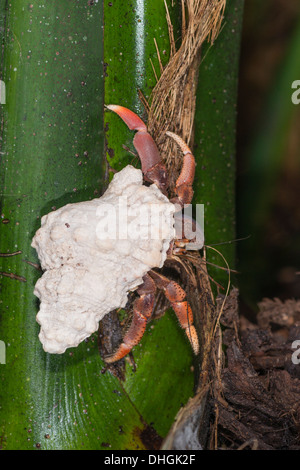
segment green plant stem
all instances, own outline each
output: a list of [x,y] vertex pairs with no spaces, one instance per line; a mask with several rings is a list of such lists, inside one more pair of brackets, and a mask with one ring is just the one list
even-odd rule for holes
[[[80,4],[74,0],[43,4],[39,2],[24,6],[24,2],[16,0],[1,10],[4,51],[1,64],[1,78],[5,81],[7,90],[6,104],[2,106],[1,151],[1,215],[0,252],[23,251],[14,257],[1,257],[1,272],[25,277],[26,283],[6,276],[1,277],[1,301],[0,338],[6,345],[6,364],[0,367],[0,425],[1,447],[7,449],[141,449],[153,445],[151,439],[166,433],[179,407],[192,393],[193,375],[190,369],[191,355],[189,345],[175,321],[169,315],[150,325],[142,348],[138,347],[135,354],[138,371],[135,375],[128,369],[126,387],[110,373],[101,373],[104,363],[99,354],[96,334],[77,348],[68,349],[63,355],[51,355],[44,352],[38,338],[39,327],[35,319],[39,306],[37,298],[33,294],[34,286],[40,274],[36,253],[30,246],[33,235],[39,227],[43,215],[66,204],[98,196],[105,185],[103,169],[103,94],[102,3]],[[181,361],[169,363],[169,354],[174,350],[183,357]],[[137,89],[141,84],[139,77],[138,86],[130,84],[135,100]],[[160,37],[168,38],[162,32],[157,24]],[[161,373],[168,370],[170,375]]]
[[[146,121],[147,117],[142,103],[139,97],[140,90],[148,101],[156,80],[151,61],[159,77],[159,62],[154,40],[155,38],[163,66],[168,62],[170,49],[165,6],[161,0],[149,0],[142,2],[135,0],[129,4],[120,1],[112,2],[112,7],[105,3],[104,18],[105,29],[104,37],[105,86],[104,90],[105,104],[119,104],[130,108]],[[174,314],[170,312],[158,321],[151,322],[140,345],[135,348],[134,355],[137,362],[137,369],[134,375],[128,365],[124,388],[147,423],[152,423],[160,436],[165,436],[179,407],[186,401],[193,391],[193,375],[190,369],[192,354],[184,333],[179,327]],[[130,153],[128,149],[136,154],[133,144],[134,133],[112,112],[105,112],[106,145],[108,165],[115,170],[119,170],[129,163],[140,168],[139,159]],[[175,37],[178,33],[179,15],[180,9],[176,3],[172,6],[172,2],[167,1],[174,27]]]
[[[239,0],[227,1],[223,25],[221,31],[213,46],[208,45],[202,49],[202,62],[200,66],[197,94],[195,121],[195,141],[194,152],[197,163],[195,182],[195,202],[205,204],[205,243],[219,249],[228,262],[231,269],[235,269],[235,245],[234,240],[236,236],[235,206],[236,111],[239,60],[243,10],[243,1]],[[223,271],[209,267],[209,273],[226,288],[229,276]],[[224,266],[221,257],[208,249],[207,254],[210,262]],[[220,246],[216,246],[224,242],[233,242]]]

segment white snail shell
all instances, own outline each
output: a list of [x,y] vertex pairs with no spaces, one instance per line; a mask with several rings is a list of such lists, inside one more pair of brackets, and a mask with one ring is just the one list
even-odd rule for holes
[[98,323],[105,315],[114,309],[125,306],[129,292],[138,287],[142,282],[143,276],[153,267],[162,267],[166,258],[170,242],[175,238],[174,219],[175,206],[161,192],[155,184],[148,187],[144,186],[142,172],[129,165],[115,175],[104,195],[98,199],[67,205],[42,217],[41,226],[33,238],[32,245],[37,251],[44,273],[36,284],[34,293],[40,300],[40,309],[37,315],[37,322],[41,325],[39,337],[45,351],[52,353],[63,353],[67,348],[76,346],[98,329]]

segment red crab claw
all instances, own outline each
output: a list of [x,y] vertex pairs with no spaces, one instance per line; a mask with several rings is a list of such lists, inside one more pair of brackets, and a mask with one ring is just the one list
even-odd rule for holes
[[179,176],[176,182],[175,192],[178,196],[170,200],[174,204],[178,204],[182,207],[186,204],[190,204],[192,200],[193,196],[193,191],[192,187],[194,179],[195,173],[195,159],[189,148],[185,142],[177,135],[169,131],[165,133],[172,138],[178,145],[182,151],[184,155],[183,165]]
[[163,193],[165,193],[168,185],[167,171],[161,160],[161,157],[157,147],[153,139],[148,132],[145,123],[132,111],[124,107],[117,105],[107,105],[106,107],[117,114],[127,125],[130,130],[136,130],[137,132],[134,138],[133,143],[137,151],[141,161],[142,171],[146,180],[155,184],[160,188]]

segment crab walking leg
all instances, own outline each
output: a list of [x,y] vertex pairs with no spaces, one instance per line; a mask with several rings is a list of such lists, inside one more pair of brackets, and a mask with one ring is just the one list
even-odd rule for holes
[[175,204],[179,204],[182,208],[186,204],[190,204],[192,200],[193,196],[193,191],[192,187],[194,179],[195,173],[195,159],[191,151],[187,145],[178,135],[168,131],[166,134],[172,138],[178,145],[182,151],[184,155],[183,165],[179,176],[176,182],[175,192],[178,195],[170,201]]
[[133,316],[131,324],[124,337],[122,342],[118,348],[113,354],[106,357],[105,360],[108,363],[112,363],[121,359],[131,351],[133,347],[139,343],[145,331],[147,323],[152,314],[155,298],[156,285],[152,278],[147,273],[144,277],[144,282],[137,291],[140,297],[135,300],[133,308]]
[[165,165],[162,163],[160,154],[154,140],[148,132],[145,123],[132,111],[124,107],[117,105],[107,105],[106,107],[117,114],[127,125],[129,129],[137,131],[134,138],[133,143],[137,151],[141,161],[142,171],[145,177],[149,182],[153,182],[160,188],[163,193],[165,193],[168,185],[167,171]]
[[187,336],[196,355],[199,353],[199,345],[197,333],[195,328],[193,324],[193,315],[191,307],[187,300],[185,300],[186,296],[186,292],[181,288],[179,284],[154,271],[150,271],[150,275],[154,280],[158,288],[163,290],[167,299],[169,300],[182,328],[184,329]]

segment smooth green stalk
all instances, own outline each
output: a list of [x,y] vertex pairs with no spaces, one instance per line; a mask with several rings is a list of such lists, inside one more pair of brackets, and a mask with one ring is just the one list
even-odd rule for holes
[[[153,448],[167,432],[180,406],[184,404],[193,391],[192,354],[189,344],[172,313],[150,323],[141,344],[135,348],[136,373],[127,365],[125,383],[108,373],[101,373],[104,364],[99,354],[96,334],[77,348],[58,356],[45,353],[37,337],[39,328],[35,320],[39,302],[33,294],[34,285],[41,273],[30,263],[38,263],[35,251],[30,246],[33,235],[39,226],[42,215],[67,203],[80,201],[98,196],[108,182],[108,166],[102,158],[104,143],[102,111],[104,104],[123,104],[145,117],[138,96],[139,88],[148,99],[155,82],[150,57],[158,73],[158,62],[154,41],[156,37],[163,63],[168,60],[169,42],[164,3],[160,0],[124,2],[104,2],[104,37],[102,26],[103,11],[101,2],[80,2],[73,0],[46,3],[37,0],[27,5],[19,0],[1,6],[1,15],[4,49],[1,61],[1,79],[5,81],[7,91],[6,104],[2,105],[1,148],[1,213],[0,252],[23,251],[20,255],[10,258],[1,258],[1,271],[26,277],[26,283],[6,277],[1,278],[0,340],[6,344],[6,365],[0,365],[0,434],[2,447],[6,449],[132,449]],[[122,148],[124,144],[132,149],[133,134],[116,115],[105,112],[105,145],[109,165],[117,170],[129,163],[139,166],[138,160]],[[202,108],[211,141],[232,130],[234,119],[231,113],[222,132],[221,122],[216,128],[213,114]],[[217,43],[207,54],[212,63],[218,62],[218,72],[225,74],[216,87],[228,79],[228,88],[235,75],[227,76],[227,68],[222,69]],[[212,79],[207,62],[203,62],[199,91],[206,99],[211,90],[208,84]],[[196,202],[212,201],[209,195],[203,198],[202,172],[196,183]],[[219,221],[224,222],[223,200],[217,199],[214,211],[222,214]],[[168,1],[172,18],[179,18],[177,4],[172,8]],[[232,36],[235,51],[240,38],[237,34]],[[215,164],[213,158],[207,162],[207,167]],[[231,149],[227,151],[231,158],[225,161],[232,163]],[[230,172],[223,175],[222,185]],[[105,84],[102,68],[104,63]],[[199,136],[196,129],[196,143]]]
[[[231,269],[235,268],[235,243],[233,242],[236,237],[235,202],[236,112],[239,59],[243,9],[243,1],[239,0],[227,1],[223,25],[221,31],[213,46],[206,45],[202,52],[202,62],[200,66],[197,94],[195,122],[195,141],[194,152],[197,163],[195,182],[195,202],[205,204],[205,243],[219,250],[226,259]],[[227,273],[209,266],[208,269],[216,281],[220,282],[226,290],[228,279]],[[207,254],[209,262],[226,267],[221,256],[208,249]],[[228,241],[230,244],[217,245]]]
[[101,62],[103,55],[101,44],[102,36],[102,9],[100,3],[92,6],[75,1],[33,2],[32,7],[22,1],[11,2],[2,12],[2,22],[5,18],[4,45],[1,68],[7,91],[6,104],[2,106],[1,157],[1,206],[2,221],[0,239],[0,251],[4,253],[19,250],[23,253],[12,258],[1,258],[2,271],[25,276],[26,283],[5,277],[1,278],[1,314],[0,337],[6,346],[6,364],[0,366],[0,424],[1,446],[6,449],[84,449],[103,448],[110,444],[119,447],[124,439],[119,430],[120,422],[129,423],[130,433],[126,433],[126,446],[143,446],[132,428],[140,426],[140,418],[126,398],[118,381],[108,374],[105,377],[105,387],[101,386],[101,363],[95,338],[62,355],[45,354],[37,337],[39,328],[35,320],[39,302],[33,294],[34,284],[41,273],[26,261],[38,263],[35,251],[30,246],[32,238],[44,214],[67,203],[95,197],[95,193],[99,193],[101,181],[101,160],[103,151],[102,96],[103,83]]
[[[119,104],[130,108],[146,121],[147,117],[142,103],[139,97],[139,89],[143,94],[148,101],[156,81],[151,61],[159,77],[159,62],[154,40],[155,38],[163,66],[168,62],[170,48],[165,6],[162,0],[133,1],[128,4],[119,0],[105,5],[104,16],[104,42],[105,86],[104,90],[105,104]],[[165,436],[179,407],[191,396],[193,389],[193,375],[190,368],[192,361],[192,353],[184,332],[179,327],[175,315],[171,312],[158,321],[151,322],[140,345],[134,349],[134,356],[137,362],[137,371],[133,374],[128,365],[124,388],[147,424],[151,423],[161,436]],[[108,166],[118,170],[129,164],[140,167],[139,159],[131,154],[128,149],[136,153],[132,143],[134,135],[117,115],[111,112],[105,112],[106,143]],[[179,13],[178,5],[171,7],[171,2],[167,2],[174,27],[175,36],[177,34]]]
[[[4,52],[0,69],[7,88],[6,104],[2,106],[1,157],[1,185],[2,223],[0,237],[0,251],[5,253],[20,250],[22,254],[9,258],[1,258],[1,271],[17,274],[26,278],[26,283],[6,277],[1,278],[1,305],[0,338],[6,345],[6,364],[0,368],[0,425],[1,447],[7,449],[135,449],[150,448],[156,432],[165,435],[179,407],[192,393],[193,375],[190,369],[191,355],[189,346],[176,322],[168,316],[158,322],[159,328],[150,326],[144,342],[145,355],[139,347],[135,354],[138,370],[134,375],[129,368],[126,386],[109,373],[101,374],[104,364],[99,354],[96,335],[78,347],[67,350],[63,355],[51,355],[44,352],[38,338],[39,327],[35,319],[38,308],[38,300],[33,294],[34,285],[41,273],[31,263],[38,263],[35,251],[31,247],[31,241],[43,215],[68,203],[92,198],[100,194],[103,184],[103,89],[102,10],[101,3],[80,4],[76,0],[45,4],[38,1],[26,6],[19,0],[2,9]],[[184,358],[170,364],[169,357],[175,351]],[[141,85],[140,77],[133,96]],[[157,431],[151,431],[150,422]],[[158,30],[165,28],[156,24]]]

